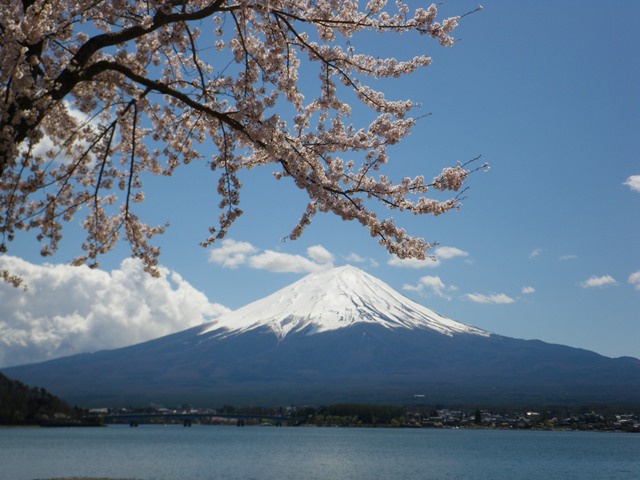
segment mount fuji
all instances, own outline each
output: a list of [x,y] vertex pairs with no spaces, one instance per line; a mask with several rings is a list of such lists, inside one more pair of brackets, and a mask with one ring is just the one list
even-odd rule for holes
[[432,403],[477,403],[493,404],[592,403],[639,404],[640,394],[640,360],[631,357],[609,358],[585,350],[533,340],[520,340],[498,335],[452,320],[403,296],[382,281],[355,267],[345,266],[307,276],[289,286],[206,324],[133,346],[4,369],[3,374],[29,384],[45,387],[68,401],[87,406],[116,406],[156,402],[219,405],[225,403],[240,405],[312,404],[346,402],[408,403],[416,397]]
[[200,334],[208,335],[214,332],[214,336],[234,335],[262,328],[270,329],[280,340],[289,334],[302,333],[309,335],[346,328],[359,324],[376,325],[390,330],[401,329],[429,329],[449,336],[459,333],[488,336],[488,332],[449,319],[405,297],[380,280],[357,268],[347,265],[307,276],[284,289],[235,311],[210,324]]

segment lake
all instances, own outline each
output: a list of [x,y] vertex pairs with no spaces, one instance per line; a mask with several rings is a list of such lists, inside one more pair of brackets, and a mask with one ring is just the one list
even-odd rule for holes
[[450,480],[480,479],[503,480],[524,479],[601,480],[605,479],[636,480],[640,477],[640,435],[621,433],[425,429],[284,427],[247,427],[194,425],[190,428],[175,426],[144,425],[137,428],[125,426],[110,426],[103,428],[0,428],[0,479],[5,480],[28,480],[58,477],[93,477],[132,478],[144,480],[302,480],[403,479]]

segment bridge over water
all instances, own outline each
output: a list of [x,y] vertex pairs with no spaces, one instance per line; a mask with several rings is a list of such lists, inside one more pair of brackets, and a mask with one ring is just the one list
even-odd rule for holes
[[110,424],[114,424],[129,423],[130,426],[135,427],[142,423],[151,423],[152,420],[162,420],[182,423],[186,427],[190,427],[194,421],[201,419],[227,419],[236,420],[238,426],[245,426],[246,420],[259,420],[272,422],[277,426],[281,426],[284,424],[300,424],[303,420],[302,418],[264,415],[260,414],[234,414],[200,413],[127,413],[125,414],[109,414],[102,417],[105,423]]

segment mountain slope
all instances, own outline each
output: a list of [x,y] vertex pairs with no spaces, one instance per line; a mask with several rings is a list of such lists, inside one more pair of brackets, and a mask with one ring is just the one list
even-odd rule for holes
[[640,360],[629,358],[612,359],[580,349],[498,336],[448,319],[407,299],[380,281],[350,266],[307,277],[272,295],[225,316],[218,321],[141,344],[115,350],[79,355],[42,363],[5,369],[6,375],[53,389],[68,399],[86,406],[162,402],[214,405],[229,403],[240,405],[275,404],[312,404],[356,401],[395,403],[408,403],[416,393],[435,403],[590,403],[595,402],[638,403],[640,396]]
[[402,328],[417,329],[428,328],[444,334],[465,333],[488,336],[488,332],[452,320],[408,299],[380,280],[357,268],[347,265],[307,276],[291,285],[268,296],[230,313],[213,322],[201,334],[205,334],[222,328],[230,334],[237,334],[267,326],[281,339],[289,333],[305,330],[306,334],[313,334],[347,327],[359,323],[377,324],[390,329]]

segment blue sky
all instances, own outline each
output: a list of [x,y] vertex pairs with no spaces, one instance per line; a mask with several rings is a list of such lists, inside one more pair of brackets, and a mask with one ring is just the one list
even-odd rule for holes
[[[217,218],[215,180],[204,165],[180,168],[175,177],[148,182],[144,213],[151,222],[171,221],[171,228],[159,240],[162,264],[169,273],[154,288],[129,261],[125,244],[102,260],[102,278],[86,282],[90,272],[61,266],[77,254],[81,239],[73,227],[68,228],[59,253],[44,262],[34,239],[26,237],[11,245],[9,254],[25,261],[18,269],[39,288],[23,293],[0,286],[0,324],[5,330],[0,366],[139,341],[195,324],[269,294],[313,270],[350,263],[363,268],[411,298],[449,317],[502,335],[565,344],[612,356],[640,356],[640,37],[640,1],[550,1],[522,2],[487,0],[482,11],[464,19],[454,35],[460,40],[448,50],[426,40],[424,48],[433,58],[432,65],[388,88],[389,96],[415,99],[429,116],[421,120],[406,141],[395,149],[386,173],[395,178],[422,174],[432,178],[445,166],[481,155],[492,169],[472,175],[461,210],[438,217],[394,217],[412,233],[440,243],[436,262],[418,264],[393,260],[362,227],[325,215],[318,216],[299,240],[283,242],[306,206],[304,193],[285,181],[274,182],[269,168],[241,173],[243,215],[231,230],[227,241],[206,250],[197,245]],[[130,278],[120,296],[132,305],[119,314],[105,302],[103,317],[94,308],[109,289],[121,288],[126,271]],[[413,49],[414,37],[374,38],[381,56]],[[439,7],[444,17],[474,9],[477,2],[451,1]],[[61,300],[60,291],[90,284],[93,290]],[[57,282],[37,283],[37,278],[57,278]],[[135,328],[136,335],[121,335],[128,328]],[[86,316],[102,319],[86,325]],[[95,340],[97,331],[110,342]],[[19,309],[21,322],[11,320]]]

